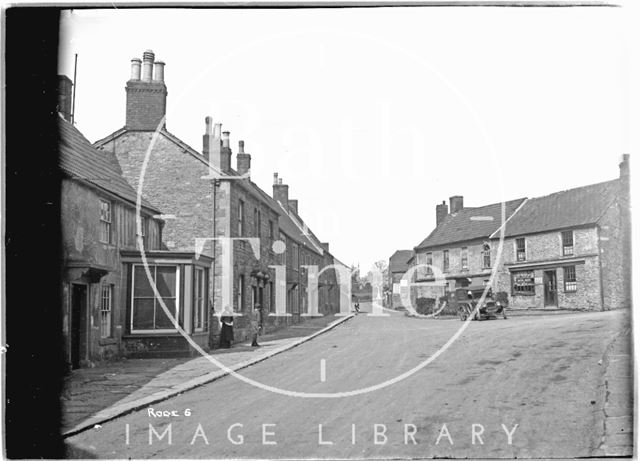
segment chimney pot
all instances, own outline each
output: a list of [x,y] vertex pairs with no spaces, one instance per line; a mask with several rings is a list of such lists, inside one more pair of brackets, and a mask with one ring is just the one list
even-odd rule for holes
[[162,61],[157,61],[154,63],[153,78],[154,81],[164,83],[164,69],[165,63]]
[[278,184],[281,185],[283,184],[282,180],[283,182],[282,178],[279,178],[278,180]]
[[288,185],[282,184],[282,179],[278,177],[278,183],[273,185],[273,198],[286,208],[289,206],[288,191]]
[[224,131],[222,134],[222,146],[227,148],[230,147],[229,142],[229,138],[230,132],[228,131]]
[[151,82],[153,75],[153,67],[155,56],[152,50],[147,50],[143,53],[142,76],[142,81]]
[[276,185],[278,184],[278,173],[276,172],[273,173],[273,177],[274,181],[273,184]]
[[251,155],[244,152],[244,141],[239,141],[239,151],[236,157],[237,163],[237,170],[240,175],[244,175],[250,173],[251,163]]
[[239,154],[243,154],[244,152],[244,142],[245,141],[241,140],[239,142],[239,148],[238,152]]
[[130,80],[132,80],[136,81],[140,80],[141,74],[141,60],[138,58],[133,58],[131,61],[131,76]]

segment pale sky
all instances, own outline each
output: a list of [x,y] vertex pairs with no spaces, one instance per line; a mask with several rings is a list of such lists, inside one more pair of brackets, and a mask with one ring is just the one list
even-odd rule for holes
[[210,115],[230,131],[234,155],[241,138],[252,157],[252,180],[271,194],[272,175],[276,170],[289,186],[290,198],[299,199],[300,214],[322,241],[330,241],[332,253],[346,264],[359,263],[364,273],[375,260],[386,259],[397,249],[409,249],[420,243],[435,227],[435,205],[453,195],[464,195],[465,206],[478,206],[521,197],[532,197],[617,177],[620,154],[629,151],[629,54],[625,8],[410,8],[271,10],[76,10],[64,16],[62,24],[60,73],[73,77],[73,54],[78,53],[76,125],[92,143],[125,125],[125,84],[130,74],[130,60],[151,48],[164,63],[168,94],[167,129],[201,152],[205,116]]

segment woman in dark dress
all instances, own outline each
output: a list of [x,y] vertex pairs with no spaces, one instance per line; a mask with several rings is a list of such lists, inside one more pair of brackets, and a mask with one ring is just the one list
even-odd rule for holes
[[221,315],[220,319],[221,323],[220,344],[220,348],[230,348],[234,339],[233,330],[233,317],[229,311],[225,309]]

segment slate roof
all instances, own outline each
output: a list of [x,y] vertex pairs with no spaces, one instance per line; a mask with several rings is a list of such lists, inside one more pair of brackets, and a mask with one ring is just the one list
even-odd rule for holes
[[[456,213],[447,215],[441,224],[434,229],[429,236],[422,241],[415,249],[421,249],[433,247],[484,238],[487,238],[502,226],[502,202],[480,207],[466,207]],[[505,219],[509,218],[526,199],[522,198],[505,202]]]
[[408,262],[413,256],[413,250],[398,250],[390,257],[389,264],[389,272],[392,273],[400,272],[404,273],[408,270],[409,266]]
[[[137,199],[137,193],[124,178],[119,164],[114,154],[104,151],[97,150],[82,134],[78,129],[61,117],[58,124],[60,137],[59,150],[59,164],[62,170],[67,173],[70,177],[79,179],[107,192],[111,193],[130,203],[135,206]],[[162,213],[159,209],[155,207],[143,197],[141,201],[142,206],[156,213]]]
[[529,199],[519,211],[505,224],[505,237],[511,237],[519,235],[550,231],[559,229],[596,224],[600,218],[617,197],[620,189],[619,179],[609,181],[558,192],[545,196]]

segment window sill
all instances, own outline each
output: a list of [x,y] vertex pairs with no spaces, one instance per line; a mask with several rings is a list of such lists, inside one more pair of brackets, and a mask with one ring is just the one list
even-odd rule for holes
[[535,293],[512,293],[512,296],[535,296]]
[[117,344],[117,340],[114,338],[110,338],[101,338],[99,341],[99,345],[102,346],[112,345]]

